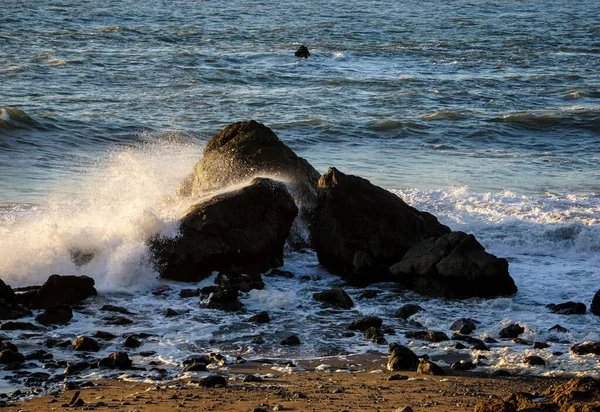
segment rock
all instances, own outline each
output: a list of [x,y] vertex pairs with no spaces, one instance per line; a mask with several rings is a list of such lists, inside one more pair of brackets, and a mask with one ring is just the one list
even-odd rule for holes
[[327,290],[323,292],[313,294],[313,298],[318,301],[323,302],[337,308],[345,309],[349,309],[353,307],[354,303],[348,294],[344,290],[339,288],[334,288],[336,289]]
[[0,300],[2,300],[6,302],[12,302],[15,300],[15,296],[14,292],[11,287],[6,284],[1,278],[0,281]]
[[205,147],[202,159],[196,165],[192,173],[183,180],[178,189],[178,193],[183,196],[197,195],[225,188],[232,185],[248,181],[256,176],[272,176],[280,180],[287,182],[292,194],[300,208],[300,215],[303,219],[310,216],[315,205],[317,196],[316,189],[319,173],[304,159],[299,157],[287,146],[281,141],[273,131],[264,125],[252,120],[250,121],[233,123],[226,127],[218,134],[209,140]]
[[125,347],[130,348],[137,348],[141,346],[142,344],[140,341],[132,336],[128,336],[125,340],[123,344]]
[[0,330],[8,331],[15,330],[22,330],[35,331],[40,329],[41,328],[31,323],[25,322],[19,322],[9,321],[1,324],[0,325]]
[[600,342],[585,342],[577,344],[570,346],[569,351],[577,355],[586,355],[591,354],[595,355],[600,356]]
[[242,292],[248,292],[253,289],[262,290],[265,286],[260,275],[255,275],[253,276],[240,274],[232,272],[220,272],[215,279],[215,283],[222,288],[231,289],[236,289]]
[[528,341],[524,339],[520,338],[515,338],[511,340],[516,344],[526,345],[530,345],[532,344]]
[[396,374],[392,374],[394,375],[390,375],[387,379],[387,381],[399,381],[408,380],[409,378],[408,376],[404,375]]
[[98,362],[98,368],[118,369],[123,370],[131,369],[132,365],[132,362],[129,357],[127,353],[123,352],[115,352],[103,359]]
[[53,307],[64,305],[73,305],[79,303],[91,296],[95,296],[97,293],[94,280],[87,276],[57,275],[56,274],[49,277],[47,281],[40,287],[30,288],[27,293],[16,295],[17,300],[24,305],[37,309],[47,309]]
[[471,361],[469,361],[462,360],[452,363],[451,368],[451,369],[456,370],[460,370],[465,371],[475,369],[477,366]]
[[502,399],[496,399],[490,400],[480,402],[474,407],[474,412],[517,412],[516,407],[510,402],[506,401]]
[[564,303],[558,304],[551,304],[545,305],[554,313],[566,315],[576,315],[585,314],[587,309],[585,304],[579,302],[575,302],[569,301]]
[[592,300],[590,307],[590,312],[596,316],[600,316],[600,290],[598,290],[595,294]]
[[161,314],[166,317],[172,317],[179,316],[180,314],[179,312],[174,310],[170,308],[168,308]]
[[375,327],[371,326],[373,327],[370,327],[364,331],[364,338],[378,344],[387,344],[387,341],[385,340],[383,332],[379,328]]
[[[600,402],[600,381],[591,377],[579,377],[570,380],[563,384],[552,387],[545,391],[543,395],[550,398],[552,402],[561,407],[560,411],[577,412],[593,412],[599,410],[596,408],[585,409],[584,404],[588,402]],[[568,408],[571,405],[575,406],[575,403],[579,403],[579,407]]]
[[398,408],[393,412],[414,412],[414,410],[409,406],[404,406],[406,407]]
[[295,277],[293,273],[292,272],[278,269],[273,269],[264,276],[276,277],[280,277],[290,279]]
[[297,335],[291,335],[281,341],[280,344],[286,346],[296,346],[301,344],[301,342]]
[[0,352],[0,364],[13,364],[17,363],[19,364],[25,362],[25,356],[22,354],[16,351],[12,351],[11,349],[5,349]]
[[370,299],[376,298],[379,294],[379,291],[373,290],[366,290],[360,294],[358,298],[359,300]]
[[267,311],[263,311],[247,319],[248,322],[252,322],[262,324],[269,323],[271,319]]
[[498,258],[486,252],[483,246],[471,235],[458,231],[443,234],[423,240],[413,245],[400,260],[390,268],[393,280],[398,282],[407,288],[415,291],[423,295],[459,299],[477,297],[489,298],[514,294],[518,291],[508,271],[508,262],[504,259]]
[[408,318],[421,311],[424,311],[424,309],[418,305],[414,304],[405,304],[395,312],[395,316],[402,319],[407,320]]
[[308,49],[305,45],[301,45],[295,53],[295,56],[299,58],[308,58],[310,57],[310,53]]
[[150,248],[153,253],[156,266],[162,277],[182,281],[196,281],[206,278],[214,271],[222,271],[257,275],[269,269],[283,264],[283,248],[298,209],[283,183],[264,178],[254,178],[249,185],[239,189],[217,195],[191,207],[180,221],[178,237],[172,239],[162,238],[154,238],[150,243]]
[[113,334],[105,331],[97,331],[92,335],[95,339],[96,338],[104,340],[111,340],[117,337]]
[[380,328],[383,322],[381,318],[374,316],[367,316],[352,322],[348,325],[347,329],[354,330],[365,331],[371,327]]
[[103,305],[100,310],[103,311],[113,312],[118,313],[125,315],[132,315],[134,314],[127,309],[123,307],[112,305]]
[[243,305],[238,298],[238,290],[234,289],[219,289],[210,295],[207,301],[206,306],[207,308],[214,309],[229,311],[237,311],[241,309]]
[[223,387],[227,386],[227,380],[224,376],[211,375],[201,380],[200,383],[201,386],[207,388],[219,387]]
[[184,368],[184,372],[193,372],[206,371],[207,369],[207,365],[203,363],[193,363],[188,365]]
[[452,340],[457,340],[466,342],[472,345],[472,349],[484,351],[489,351],[490,349],[485,344],[482,340],[475,338],[471,336],[462,335],[458,334],[454,334],[452,337]]
[[32,316],[32,311],[20,304],[15,302],[12,302],[0,299],[0,320],[14,320],[19,318]]
[[450,231],[446,226],[440,224],[434,216],[409,206],[395,194],[378,187],[359,177],[345,174],[334,168],[329,168],[326,174],[320,177],[318,184],[318,200],[311,232],[313,244],[318,256],[319,262],[332,273],[340,275],[352,284],[364,285],[385,280],[390,280],[389,267],[400,260],[411,246],[424,239],[434,236],[439,236]]
[[187,298],[200,296],[201,291],[199,290],[201,289],[182,289],[179,294],[181,298]]
[[419,364],[419,359],[416,354],[406,347],[398,344],[394,344],[390,346],[391,352],[388,358],[387,369],[391,371],[416,371]]
[[533,348],[536,349],[544,349],[549,347],[551,346],[547,343],[543,342],[534,342],[533,344]]
[[548,329],[549,332],[568,333],[569,332],[568,329],[565,328],[558,324]]
[[421,360],[418,365],[417,372],[418,373],[428,375],[432,375],[436,376],[445,375],[445,373],[443,369],[436,364],[430,361],[426,360]]
[[517,324],[512,324],[500,330],[500,337],[503,338],[516,338],[525,331],[523,327]]
[[253,375],[251,374],[247,374],[249,375],[245,375],[242,379],[242,382],[247,383],[256,382],[254,383],[259,383],[265,381],[259,376]]
[[438,331],[414,331],[405,333],[405,336],[410,339],[414,339],[425,340],[431,342],[440,342],[450,340],[450,339],[445,333]]
[[469,318],[460,318],[451,325],[450,329],[460,334],[464,334],[468,335],[472,333],[476,328],[477,321]]
[[524,363],[531,366],[540,366],[545,367],[546,363],[544,359],[538,356],[532,355],[534,356],[528,356],[524,358],[523,363]]
[[79,336],[72,344],[73,350],[78,351],[87,351],[96,352],[100,350],[100,346],[97,341],[89,337]]
[[64,373],[67,375],[73,375],[78,374],[90,368],[90,364],[87,362],[78,362],[74,363],[69,363],[66,367]]
[[72,309],[66,305],[61,305],[59,306],[51,307],[47,309],[41,314],[36,317],[36,321],[44,325],[61,324],[66,324],[72,319],[73,315]]

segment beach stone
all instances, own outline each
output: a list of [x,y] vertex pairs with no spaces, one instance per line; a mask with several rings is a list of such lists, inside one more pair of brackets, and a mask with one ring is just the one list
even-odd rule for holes
[[414,339],[425,340],[431,342],[440,342],[450,340],[450,339],[444,332],[438,331],[413,331],[405,333],[405,337],[410,339]]
[[299,58],[308,58],[310,57],[310,53],[308,48],[304,45],[301,45],[297,50],[295,53],[295,56]]
[[265,381],[260,376],[256,376],[251,374],[247,374],[249,375],[245,375],[242,379],[242,382],[247,383],[253,383],[251,382],[259,383]]
[[580,302],[575,302],[569,301],[564,303],[558,304],[551,304],[545,305],[554,313],[566,315],[578,315],[585,314],[587,309],[585,304]]
[[512,324],[500,330],[500,338],[517,338],[520,334],[524,333],[525,329],[521,326],[517,324]]
[[98,362],[98,368],[117,369],[124,370],[131,369],[132,365],[132,362],[129,357],[127,353],[123,352],[114,352],[107,357],[103,359]]
[[595,355],[600,356],[600,342],[585,342],[577,344],[570,346],[569,351],[577,355],[586,355],[591,354]]
[[73,350],[78,351],[87,351],[96,352],[100,350],[100,346],[97,341],[89,337],[83,336],[79,336],[72,344]]
[[417,373],[428,375],[432,375],[436,376],[445,375],[444,371],[441,367],[434,363],[428,360],[421,360],[418,365],[417,369]]
[[73,312],[70,306],[66,305],[61,305],[59,306],[51,307],[47,309],[41,314],[36,317],[36,321],[44,325],[60,324],[64,324],[68,323],[73,317]]
[[543,395],[549,398],[555,404],[559,406],[561,411],[574,412],[595,412],[599,410],[600,406],[600,381],[591,377],[579,377],[570,380],[566,383],[548,388]]
[[451,325],[450,329],[460,334],[464,334],[468,335],[472,333],[476,329],[477,323],[475,320],[468,318],[460,318]]
[[132,336],[128,336],[123,343],[124,346],[128,348],[137,348],[141,346],[142,344],[140,341]]
[[291,195],[284,184],[267,178],[254,178],[248,186],[217,195],[193,206],[186,212],[179,225],[179,235],[174,238],[155,238],[150,241],[150,248],[153,253],[156,266],[162,277],[182,281],[198,281],[207,277],[214,271],[222,271],[258,275],[269,269],[283,264],[283,248],[298,210]]
[[234,289],[219,289],[210,295],[206,304],[206,307],[210,309],[215,309],[227,311],[237,311],[241,309],[243,305],[238,298],[238,290]]
[[9,321],[0,324],[0,330],[8,331],[19,330],[24,330],[33,331],[40,330],[40,327],[37,326],[31,323],[25,322],[21,322]]
[[14,351],[10,349],[5,349],[0,352],[0,364],[13,364],[17,363],[20,364],[24,362],[25,362],[25,356],[22,354],[16,351]]
[[367,316],[352,322],[348,325],[347,329],[352,330],[365,331],[371,327],[378,328],[382,327],[383,320],[376,316]]
[[263,311],[247,319],[248,322],[252,322],[262,324],[269,323],[271,319],[267,311]]
[[301,342],[297,335],[291,335],[281,341],[280,344],[284,346],[296,346],[301,344]]
[[408,380],[409,378],[408,376],[404,375],[396,374],[392,374],[394,375],[390,375],[387,379],[387,381],[399,381]]
[[523,363],[524,363],[531,366],[541,366],[545,367],[546,365],[546,361],[542,358],[539,356],[532,355],[534,356],[528,356],[523,359]]
[[402,318],[400,319],[406,320],[415,314],[419,312],[424,310],[421,306],[414,304],[405,304],[395,312],[395,317]]
[[322,292],[313,294],[313,299],[327,304],[337,308],[344,309],[350,309],[355,305],[351,298],[343,289],[339,288],[336,288],[328,290]]
[[223,387],[227,386],[228,383],[226,378],[222,376],[215,375],[211,375],[201,380],[200,383],[201,386],[207,388],[219,387]]
[[423,295],[459,299],[475,297],[490,298],[515,294],[518,289],[508,271],[508,263],[505,259],[499,258],[486,252],[484,247],[478,242],[474,236],[460,231],[447,233],[441,233],[411,245],[402,258],[397,260],[390,269],[392,279],[407,288],[415,291]]
[[590,307],[590,312],[596,316],[600,316],[600,290],[598,290],[595,294],[592,300]]
[[182,289],[179,294],[181,298],[187,298],[200,296],[201,292],[200,289]]
[[223,288],[230,289],[236,289],[242,292],[248,292],[254,289],[260,290],[264,289],[265,285],[260,275],[255,275],[253,276],[240,274],[232,272],[220,272],[215,279],[215,284]]
[[110,305],[104,305],[99,309],[102,311],[112,312],[119,313],[125,315],[132,315],[134,314],[127,309],[123,307],[118,306],[108,304]]
[[329,168],[327,172],[319,178],[317,189],[318,197],[314,220],[311,231],[313,245],[320,263],[332,273],[339,275],[352,284],[363,285],[386,280],[390,280],[389,267],[400,260],[411,246],[424,239],[450,232],[449,228],[439,223],[436,217],[426,212],[421,212],[405,203],[402,199],[389,191],[371,184],[368,180],[355,176],[345,174],[334,168]]
[[31,287],[27,293],[16,295],[17,300],[24,305],[37,309],[47,309],[53,307],[64,305],[74,305],[88,298],[97,294],[94,280],[87,276],[59,275],[54,274],[40,287]]
[[419,359],[416,354],[406,347],[402,345],[396,344],[390,345],[391,352],[388,358],[387,369],[391,371],[416,371],[419,363]]

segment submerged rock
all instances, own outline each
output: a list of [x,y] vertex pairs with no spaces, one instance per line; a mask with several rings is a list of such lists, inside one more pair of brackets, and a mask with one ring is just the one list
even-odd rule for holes
[[524,333],[525,329],[521,326],[517,324],[512,324],[500,330],[500,337],[503,338],[517,338],[520,334]]
[[228,311],[236,311],[241,309],[243,305],[238,298],[238,289],[219,289],[211,294],[208,299],[206,303],[206,307],[212,309],[216,309]]
[[383,320],[376,316],[367,316],[352,322],[348,325],[347,329],[352,330],[356,330],[364,332],[371,327],[379,328],[382,326]]
[[456,321],[451,325],[450,329],[460,334],[470,334],[476,329],[477,321],[469,318],[461,318]]
[[271,319],[267,311],[263,311],[247,319],[248,322],[252,322],[261,324],[268,323],[269,323]]
[[585,314],[587,309],[585,304],[580,302],[575,302],[569,301],[564,303],[558,304],[551,304],[545,305],[554,313],[566,315],[576,315]]
[[338,288],[333,288],[335,289],[328,290],[318,293],[313,294],[313,298],[318,301],[322,302],[337,308],[344,309],[349,309],[353,307],[354,303],[349,295],[342,289]]
[[318,184],[318,198],[312,230],[312,240],[320,263],[331,272],[339,275],[355,284],[367,284],[389,279],[389,267],[400,260],[411,246],[424,239],[450,232],[449,228],[439,223],[436,217],[426,212],[421,212],[407,204],[395,194],[374,185],[368,181],[359,177],[345,174],[334,168],[329,168],[326,174],[320,177]]
[[286,346],[296,346],[301,344],[301,342],[298,336],[296,335],[291,335],[281,341],[280,344]]
[[439,331],[414,331],[405,333],[405,336],[410,339],[414,339],[425,340],[431,342],[438,342],[447,341],[451,339],[443,332]]
[[294,219],[298,211],[293,199],[283,184],[264,178],[255,178],[249,185],[240,189],[217,195],[192,207],[181,220],[179,228],[180,235],[173,239],[155,239],[151,241],[151,248],[154,253],[157,268],[163,277],[183,281],[197,281],[205,278],[215,271],[223,271],[256,275],[283,264],[283,247]]
[[301,45],[295,53],[295,56],[301,58],[308,58],[310,57],[310,53],[308,48],[304,45]]
[[483,246],[471,235],[457,231],[424,240],[412,246],[401,259],[390,268],[393,280],[412,290],[424,295],[458,299],[476,297],[487,298],[510,295],[517,292],[516,286],[508,271],[508,263],[506,259],[498,258],[486,252]]

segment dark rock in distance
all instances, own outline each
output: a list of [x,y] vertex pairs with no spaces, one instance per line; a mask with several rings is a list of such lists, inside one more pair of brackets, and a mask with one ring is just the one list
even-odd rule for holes
[[428,360],[421,360],[418,365],[417,369],[417,373],[436,376],[445,375],[444,371],[441,367],[434,363]]
[[310,57],[310,53],[308,48],[304,45],[301,45],[297,50],[295,53],[295,56],[299,58],[308,58]]
[[262,324],[269,323],[271,319],[267,311],[263,311],[249,318],[248,319],[247,321]]
[[396,344],[391,344],[390,346],[391,352],[388,358],[387,369],[391,371],[399,371],[403,370],[410,371],[416,371],[419,363],[419,359],[416,354],[406,347],[402,345]]
[[569,301],[564,303],[558,304],[551,304],[545,305],[554,313],[566,315],[578,315],[585,314],[587,309],[585,304],[580,302],[575,302]]
[[436,217],[426,212],[421,212],[405,203],[401,198],[390,192],[374,185],[368,181],[359,177],[345,174],[334,168],[329,168],[326,174],[320,177],[317,185],[318,197],[311,234],[314,248],[317,253],[319,262],[332,273],[340,275],[350,283],[364,285],[380,281],[390,280],[389,267],[402,259],[407,250],[416,243],[427,238],[448,233],[451,229],[439,223]]
[[28,322],[19,322],[9,321],[0,324],[0,330],[8,331],[17,330],[22,330],[35,331],[40,329],[40,327]]
[[27,306],[37,309],[46,309],[57,306],[77,304],[91,296],[95,296],[97,292],[94,286],[95,282],[92,278],[85,276],[59,275],[56,274],[49,277],[47,281],[40,287],[35,287],[31,288],[25,293],[16,295],[16,299],[21,303]]
[[301,342],[297,335],[291,335],[281,341],[280,344],[286,346],[296,346],[301,344]]
[[328,290],[322,292],[313,294],[313,298],[318,301],[322,302],[337,308],[344,309],[350,309],[355,305],[351,298],[343,289],[339,288],[335,288]]
[[512,324],[500,330],[500,337],[503,338],[517,338],[520,334],[524,333],[525,329],[521,326],[517,324]]
[[406,320],[415,314],[421,311],[424,311],[424,309],[418,305],[414,304],[405,304],[395,312],[395,316],[404,320]]
[[254,178],[249,185],[239,189],[217,195],[191,207],[180,221],[178,236],[174,239],[156,238],[150,241],[150,246],[155,258],[155,264],[162,277],[182,281],[197,281],[205,278],[215,271],[223,271],[256,275],[283,264],[283,248],[298,209],[284,184],[270,179],[262,178]]
[[87,351],[96,352],[100,350],[100,346],[97,341],[91,338],[83,336],[79,336],[72,344],[73,350],[78,351]]
[[72,309],[66,305],[61,305],[59,306],[51,307],[47,309],[41,314],[36,317],[36,321],[43,325],[62,324],[66,324],[72,319],[73,315]]
[[352,322],[348,325],[347,329],[352,330],[358,330],[363,332],[371,327],[380,328],[383,322],[382,319],[376,316],[367,316]]
[[448,233],[444,233],[436,237],[431,237],[413,245],[402,258],[390,268],[392,279],[407,288],[424,295],[457,299],[477,297],[488,298],[511,295],[517,292],[517,288],[508,271],[508,263],[506,259],[498,258],[486,252],[484,248],[473,236],[459,231]]

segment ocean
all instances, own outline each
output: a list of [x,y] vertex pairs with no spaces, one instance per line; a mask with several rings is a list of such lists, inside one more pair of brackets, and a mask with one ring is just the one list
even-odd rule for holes
[[[214,350],[233,356],[300,359],[386,350],[359,337],[343,337],[344,325],[362,315],[378,315],[398,333],[385,338],[405,344],[417,351],[440,355],[454,351],[452,342],[430,344],[406,339],[402,332],[415,328],[392,316],[404,303],[417,303],[427,309],[411,318],[434,330],[448,331],[452,321],[465,316],[480,320],[477,336],[497,338],[500,328],[515,321],[525,326],[525,340],[551,342],[551,348],[540,350],[510,342],[493,347],[482,370],[500,368],[519,373],[554,375],[598,372],[597,358],[569,355],[568,346],[586,340],[600,340],[600,318],[590,314],[571,316],[552,314],[544,305],[572,300],[589,305],[600,281],[600,1],[538,1],[344,1],[285,3],[267,0],[251,2],[136,1],[8,1],[0,1],[0,278],[13,287],[41,284],[52,273],[93,276],[101,296],[68,325],[34,338],[14,332],[10,339],[25,349],[35,350],[48,334],[65,340],[103,328],[117,334],[151,333],[142,350],[157,352],[149,358],[134,357],[134,363],[160,362],[174,374],[186,355]],[[385,283],[370,287],[380,293],[376,299],[358,300],[363,290],[346,286],[319,266],[315,254],[287,252],[284,268],[298,275],[293,279],[265,278],[266,289],[243,295],[246,312],[230,314],[199,308],[197,300],[181,300],[177,293],[190,285],[161,281],[149,261],[146,240],[155,233],[175,233],[178,214],[164,202],[201,156],[204,143],[228,123],[251,119],[263,123],[322,173],[331,165],[346,173],[362,176],[402,197],[409,204],[432,213],[453,229],[473,233],[490,252],[508,259],[519,293],[503,299],[454,301],[426,298]],[[311,293],[342,284],[358,305],[346,313],[316,307]],[[126,307],[137,316],[135,326],[103,327],[94,312],[106,302]],[[79,269],[70,259],[71,249],[94,250],[94,260]],[[274,322],[263,327],[242,321],[259,310],[270,310]],[[548,362],[546,369],[522,364],[522,357],[535,352]],[[289,333],[297,333],[304,344],[291,348],[280,347],[279,339]],[[168,321],[156,315],[168,307],[185,315]],[[312,51],[309,59],[297,59],[293,53],[303,43]],[[557,334],[547,330],[558,322],[570,332]],[[264,336],[266,344],[251,344],[251,337]],[[101,349],[108,354],[120,346],[116,344]],[[159,297],[151,293],[158,288],[166,289]],[[313,282],[299,281],[306,274]]]

